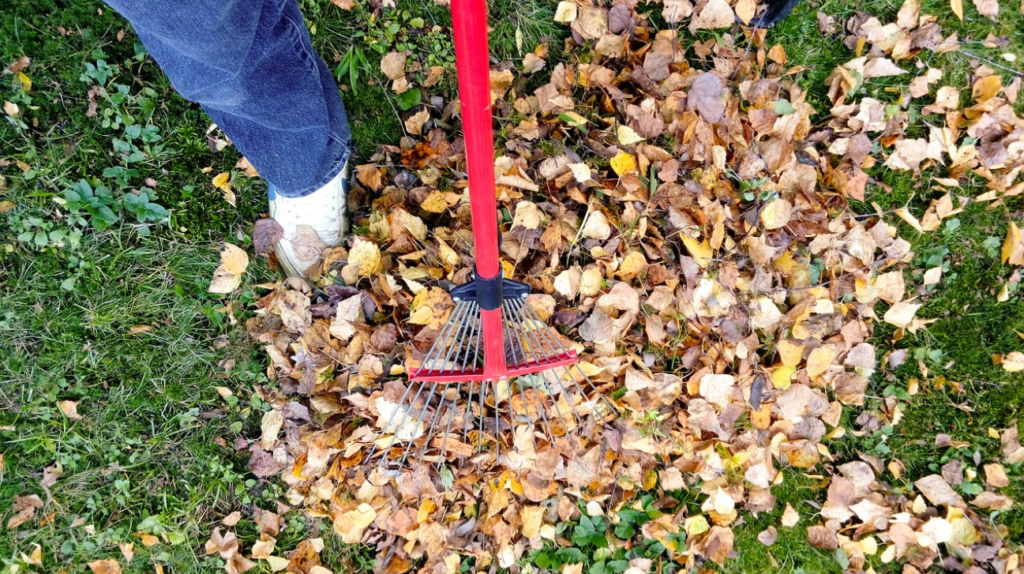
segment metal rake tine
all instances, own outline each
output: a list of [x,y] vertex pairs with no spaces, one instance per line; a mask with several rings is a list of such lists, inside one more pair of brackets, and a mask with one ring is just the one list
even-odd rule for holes
[[[596,393],[612,408],[614,412],[618,413],[618,407],[615,405],[600,392],[586,374],[581,370],[577,364],[572,365],[583,377],[592,390]],[[558,339],[549,333],[544,329],[544,335],[550,340],[552,340],[559,350],[564,353],[568,352]],[[529,313],[530,313],[539,321],[546,326],[546,324],[529,304],[525,305]],[[580,390],[583,391],[573,376],[573,381]]]
[[[521,385],[517,384],[523,401],[523,405],[530,423],[530,432],[531,442],[536,452],[536,441],[533,430],[533,419],[530,415],[529,411],[529,407],[522,389]],[[512,340],[509,324],[505,316],[505,310],[503,307],[502,312],[502,327],[507,344],[511,344]],[[511,388],[511,381],[505,380],[509,387],[509,396],[510,394],[509,407],[510,415],[514,420],[516,417],[511,397],[513,392]],[[512,348],[513,359],[518,361],[518,355],[517,350],[522,345],[517,337]],[[513,438],[515,433],[515,425],[513,425]],[[525,354],[523,358],[525,363]]]
[[[515,309],[511,307],[509,309],[515,320],[510,328],[514,333],[518,329],[523,335],[517,335],[517,340],[527,339],[528,343],[531,339],[523,327],[521,322],[522,316],[515,313]],[[541,416],[543,426],[551,443],[555,442],[554,435],[549,424],[544,405],[544,401],[540,400],[537,410]],[[529,411],[529,404],[526,399],[526,394],[521,384],[518,385],[528,417],[533,421]],[[533,355],[534,362],[539,362],[540,358],[532,348],[529,353]],[[526,362],[527,351],[520,345],[519,347],[523,356],[524,362]],[[536,388],[533,388],[534,394],[540,395]],[[544,375],[539,375],[543,379]]]
[[458,363],[460,353],[462,356],[462,363],[459,371],[465,372],[468,370],[473,342],[479,338],[481,329],[481,325],[480,321],[476,321],[470,320],[470,328],[468,333],[464,338],[465,344],[460,346],[454,362]]
[[[425,401],[424,407],[421,412],[416,424],[418,428],[421,424],[426,414],[427,408],[437,390],[438,384],[434,382],[430,393]],[[398,465],[400,466],[404,465],[406,459],[414,443],[415,439],[413,437],[409,442]],[[447,388],[448,382],[446,384],[445,390]],[[429,435],[427,440],[429,441]]]
[[459,395],[459,390],[461,386],[461,382],[457,384],[455,397],[448,408],[449,415],[442,445],[437,464],[434,467],[439,470],[445,459],[444,458],[446,451],[446,446],[455,412],[456,402]]
[[433,358],[435,354],[439,354],[441,348],[447,347],[448,338],[455,332],[457,326],[461,326],[463,318],[463,316],[467,315],[470,307],[470,303],[461,302],[458,303],[449,320],[442,328],[442,331],[431,347],[428,351],[427,355],[421,363],[421,367],[429,370],[433,370],[431,364],[437,358]]
[[472,381],[470,381],[467,386],[468,389],[466,403],[466,413],[464,417],[462,437],[464,442],[468,441],[468,433],[471,426],[469,423],[473,396],[473,390]]
[[[473,388],[471,380],[468,385],[468,394],[466,404],[467,405],[464,418],[463,427],[463,442],[467,442],[470,425],[470,417],[473,393]],[[470,337],[470,341],[477,341],[477,348],[481,330],[478,322],[474,327]],[[467,350],[462,367],[463,372],[468,370],[471,353],[469,351],[470,346],[467,346]],[[458,392],[456,398],[458,398]]]
[[[543,345],[539,343],[539,335],[533,334],[524,328],[524,332],[531,341],[531,346],[535,346],[543,350]],[[516,300],[512,302],[521,318],[525,319],[527,318],[522,309],[523,302]],[[566,398],[573,412],[574,418],[574,422],[578,425],[580,421],[580,417],[572,401]],[[554,396],[549,394],[552,398],[556,412],[561,420],[565,421],[564,417],[558,405],[558,401]],[[562,389],[562,395],[568,397],[567,389],[562,385],[559,379],[559,385]],[[547,386],[547,375],[542,375],[545,381],[545,386]],[[557,378],[552,369],[552,376]],[[533,342],[537,342],[536,346]]]
[[[452,342],[458,341],[458,339],[466,329],[468,325],[475,322],[464,320],[468,315],[471,305],[467,304],[466,311],[462,313],[461,323]],[[421,457],[425,455],[426,449],[429,444],[431,435],[440,415],[440,408],[438,408],[426,434],[426,439]],[[437,382],[432,387],[431,393],[426,400],[424,407],[417,422],[417,426],[421,424],[427,409],[437,389]],[[441,370],[443,371],[451,358],[453,350],[459,348],[453,344],[448,350],[443,362]],[[414,440],[410,440],[404,452],[399,465],[403,465],[411,450]],[[446,392],[450,383],[446,383],[444,394]]]
[[[522,306],[525,308],[524,315],[533,314],[532,319],[541,323],[545,328],[540,329],[540,336],[547,340],[549,345],[553,349],[557,347],[560,352],[566,353],[565,349],[552,334],[548,332],[546,324],[529,304],[524,302]],[[568,378],[572,380],[574,384],[585,400],[587,400],[587,393],[578,383],[574,377],[570,375],[565,367],[560,367]],[[576,410],[573,401],[568,401],[573,408],[579,419],[579,414]],[[563,391],[565,387],[563,383]]]
[[452,341],[452,345],[449,349],[442,364],[440,371],[443,372],[447,369],[448,371],[452,371],[453,369],[447,367],[452,357],[452,353],[460,348],[459,343],[460,339],[468,326],[477,322],[473,321],[466,321],[465,319],[469,316],[468,312],[471,307],[466,309],[468,310],[464,318],[463,316],[462,322]]
[[500,411],[498,402],[496,382],[492,380],[492,392],[495,402],[494,414],[495,426],[495,434],[497,451],[496,456],[500,456],[500,422],[499,415]]
[[[398,412],[399,409],[396,408],[386,422],[381,432],[386,432],[390,426]],[[397,404],[401,406],[414,385],[410,383]],[[376,440],[373,447],[370,452],[363,461],[363,465],[370,460],[376,451],[377,447]]]
[[[458,303],[456,309],[457,311],[459,305],[464,305],[462,310],[457,315],[453,311],[453,315],[442,329],[442,333],[447,329],[449,334],[454,333],[453,343],[458,340],[458,336],[463,332],[467,323],[465,319],[467,318],[471,309],[472,305],[468,303]],[[399,429],[408,417],[409,411],[413,408],[425,385],[421,383],[419,390],[409,406],[409,409],[404,409],[404,414],[402,420],[399,425]],[[421,424],[431,399],[436,391],[436,384],[434,384],[431,392],[417,421],[417,426]],[[399,465],[403,464],[414,441],[414,439],[409,442]],[[428,358],[438,348],[436,339],[434,344],[428,352]],[[397,431],[385,450],[390,450],[397,438]],[[447,364],[451,354],[451,347],[442,365]],[[442,346],[447,346],[448,334],[445,334]],[[380,462],[381,466],[387,457],[383,457]],[[428,361],[425,359],[421,365],[427,365]],[[404,394],[403,399],[397,404],[402,405],[404,401]],[[458,325],[458,329],[456,332],[456,325]],[[432,367],[428,366],[426,368],[430,369]],[[436,361],[435,358],[430,361]]]
[[385,569],[394,555],[397,548],[393,543],[381,564]]
[[[392,415],[392,420],[399,410],[403,410],[403,415],[397,426],[395,431],[388,445],[382,452],[386,452],[390,450],[396,441],[398,434],[398,430],[401,429],[408,416],[411,409],[422,392],[425,385],[419,382],[419,389],[411,402],[409,408],[401,408],[405,405],[404,398],[397,404],[396,409]],[[378,466],[382,466],[387,457],[383,456]],[[370,457],[376,451],[376,441],[373,450],[371,450]],[[390,426],[390,418],[388,423],[385,427],[386,431]],[[412,388],[412,383],[406,393]]]
[[486,383],[481,381],[478,393],[479,411],[479,419],[478,452],[482,452],[482,448],[484,424],[486,416],[485,413],[485,407],[484,398]]
[[[427,432],[425,433],[426,439],[422,448],[420,456],[421,460],[425,458],[427,449],[429,446],[433,433],[442,411],[441,407],[443,404],[444,396],[447,392],[448,385],[447,382],[445,388],[440,397],[438,406],[435,410],[434,416]],[[429,403],[424,407],[429,406]]]

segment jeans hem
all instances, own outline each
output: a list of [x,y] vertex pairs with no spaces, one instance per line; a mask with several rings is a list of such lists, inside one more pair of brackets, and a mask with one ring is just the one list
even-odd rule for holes
[[284,193],[281,188],[275,185],[271,182],[267,182],[273,187],[276,194],[284,197],[293,198],[299,198],[307,196],[315,192],[329,183],[343,171],[351,157],[351,150],[348,146],[344,146],[344,149],[334,161],[324,177],[317,183],[304,189],[294,192]]

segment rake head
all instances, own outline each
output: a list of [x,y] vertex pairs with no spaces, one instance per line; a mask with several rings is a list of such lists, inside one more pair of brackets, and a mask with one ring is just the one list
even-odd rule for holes
[[438,468],[450,454],[461,458],[491,451],[496,458],[501,455],[504,433],[527,424],[530,440],[536,448],[538,437],[556,445],[564,441],[575,444],[573,431],[582,427],[586,414],[615,412],[616,407],[602,395],[578,365],[576,352],[565,347],[551,328],[527,302],[529,286],[501,278],[500,300],[489,303],[484,294],[486,283],[476,279],[451,291],[456,306],[418,368],[411,371],[410,383],[394,410],[381,415],[387,419],[380,438],[365,460],[370,461],[379,445],[383,445],[379,466],[396,461],[400,467],[417,450],[419,460],[435,462]]

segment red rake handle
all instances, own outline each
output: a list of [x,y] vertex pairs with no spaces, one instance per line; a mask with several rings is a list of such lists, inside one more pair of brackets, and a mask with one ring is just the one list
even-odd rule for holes
[[[489,279],[501,276],[498,247],[497,208],[495,196],[493,135],[491,114],[486,0],[451,0],[452,17],[461,108],[470,186],[469,187],[476,260],[476,272],[479,278]],[[509,377],[505,359],[501,307],[493,310],[481,309],[481,325],[484,347],[484,380],[492,380]]]
[[486,0],[451,0],[451,5],[460,99],[470,186],[470,194],[477,274],[484,278],[493,278],[501,272],[498,253],[498,237],[494,174],[494,152],[490,98],[489,61]]

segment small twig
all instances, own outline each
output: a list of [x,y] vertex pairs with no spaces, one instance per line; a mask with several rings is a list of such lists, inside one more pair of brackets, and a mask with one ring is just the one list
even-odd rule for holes
[[981,61],[988,65],[996,67],[1015,75],[1019,77],[1024,77],[1024,72],[1013,69],[964,50],[960,50],[952,53],[961,55]]
[[394,105],[392,100],[388,92],[388,89],[386,83],[381,83],[380,79],[373,72],[368,70],[366,73],[370,75],[382,88],[382,90],[391,108],[396,115],[399,124],[406,138],[409,135],[405,127],[400,114]]

